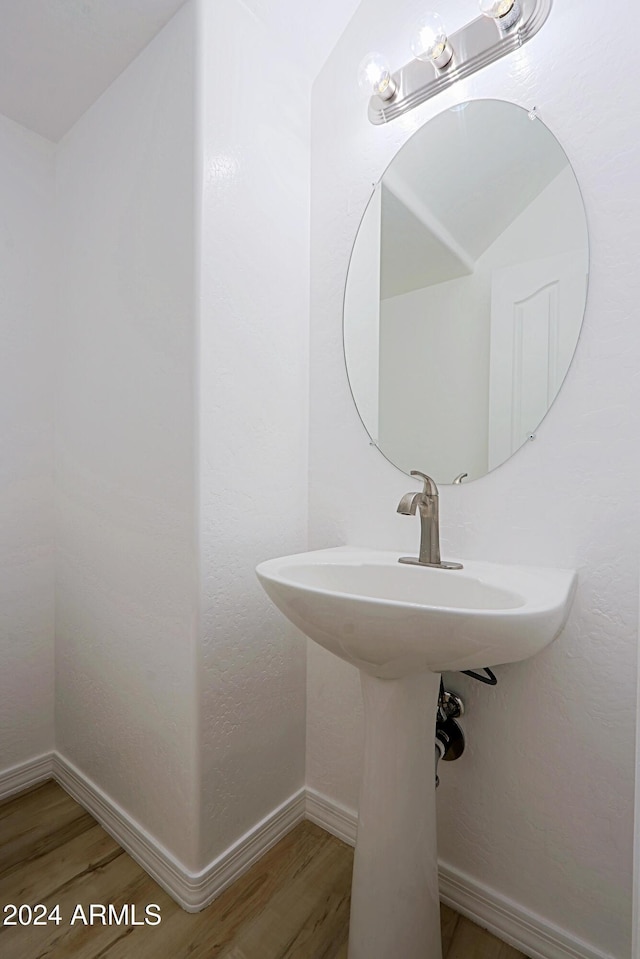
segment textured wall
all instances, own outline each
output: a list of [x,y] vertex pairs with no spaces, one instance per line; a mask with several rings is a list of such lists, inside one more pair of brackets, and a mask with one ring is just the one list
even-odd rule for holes
[[[638,133],[630,119],[640,106],[632,40],[640,15],[629,10],[617,54],[604,71],[594,70],[602,43],[594,2],[589,17],[572,5],[556,3],[545,27],[526,47],[384,128],[370,126],[354,80],[357,63],[369,49],[384,49],[394,65],[407,61],[407,30],[422,8],[416,0],[364,0],[315,84],[312,111],[312,296],[310,455],[310,527],[312,548],[344,543],[410,550],[417,545],[417,521],[395,514],[396,502],[413,483],[371,448],[351,402],[342,359],[341,304],[349,251],[372,185],[409,134],[436,113],[468,97],[500,97],[537,110],[565,148],[583,191],[592,243],[590,291],[582,337],[565,386],[533,442],[490,476],[464,487],[442,489],[441,504],[445,553],[498,561],[573,566],[579,570],[579,590],[567,629],[554,645],[530,662],[497,669],[500,685],[493,691],[457,674],[448,680],[467,700],[468,752],[443,772],[439,796],[440,854],[447,862],[618,959],[627,959],[630,950],[638,552],[638,370],[640,361],[637,187]],[[361,698],[356,672],[312,644],[308,654],[308,785],[347,805],[356,806],[361,742]],[[453,31],[472,13],[462,0],[436,4]]]
[[53,338],[53,287],[51,266],[54,183],[53,144],[0,116],[0,336],[0,642],[0,771],[50,750],[53,744],[53,517],[52,370],[50,361]]
[[[292,71],[271,33],[237,0],[204,0],[201,4],[202,196],[199,372],[200,394],[200,533],[202,640],[201,664],[203,793],[203,863],[211,859],[303,785],[305,733],[305,644],[268,602],[253,572],[259,560],[303,549],[306,543],[308,376],[309,188],[309,83]],[[226,77],[233,78],[232,100],[219,95]]]
[[190,867],[197,859],[195,619],[196,603],[195,509],[194,294],[194,10],[187,4],[58,145],[57,192],[60,263],[60,310],[58,340],[57,479],[58,486],[57,661],[57,735],[59,750]]

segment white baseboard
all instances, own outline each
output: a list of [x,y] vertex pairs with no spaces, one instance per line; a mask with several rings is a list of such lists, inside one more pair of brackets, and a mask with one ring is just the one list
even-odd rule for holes
[[33,759],[10,768],[0,774],[0,801],[6,800],[39,784],[52,778],[53,772],[53,753],[47,753]]
[[69,761],[56,753],[53,764],[53,776],[63,789],[97,820],[104,829],[186,910],[192,905],[189,899],[190,875],[183,865],[161,844],[104,792]]
[[305,801],[305,790],[301,788],[237,841],[201,872],[192,878],[192,893],[195,907],[184,906],[190,911],[200,911],[244,873],[293,828],[304,819]]
[[[605,954],[491,889],[444,863],[439,862],[440,896],[442,902],[533,959],[613,959],[610,955]],[[357,828],[357,814],[314,790],[307,790],[306,818],[354,846]]]
[[7,799],[49,779],[55,779],[65,791],[95,818],[102,826],[182,908],[189,912],[199,912],[234,882],[305,817],[305,790],[301,789],[263,819],[200,872],[195,873],[186,868],[178,859],[98,786],[70,762],[58,753],[50,753],[0,773],[0,800]]
[[439,867],[441,901],[533,959],[613,959],[610,953],[604,953],[552,923],[526,909],[517,903],[441,861]]
[[53,775],[63,788],[98,821],[109,834],[188,912],[198,912],[210,903],[304,818],[304,790],[300,790],[256,825],[203,870],[197,873],[190,871],[126,812],[74,766],[58,754],[54,759]]
[[355,846],[357,829],[357,813],[326,797],[312,789],[306,789],[305,818],[352,846]]
[[[296,825],[306,818],[351,845],[356,843],[357,813],[311,789],[301,789],[273,811],[200,872],[191,872],[113,800],[71,763],[58,754],[50,753],[9,769],[0,775],[0,800],[8,798],[52,777],[102,825],[105,829],[186,911],[199,912],[236,880]],[[533,959],[613,959],[605,954],[454,868],[440,862],[440,895],[443,902]]]

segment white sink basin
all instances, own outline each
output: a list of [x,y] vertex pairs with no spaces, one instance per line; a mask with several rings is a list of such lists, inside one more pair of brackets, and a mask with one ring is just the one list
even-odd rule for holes
[[469,669],[522,660],[534,655],[555,639],[565,623],[577,583],[575,571],[465,561],[463,570],[445,570],[399,564],[399,553],[341,546],[269,560],[256,567],[259,580],[275,605],[311,639],[370,675],[389,680],[427,670],[435,672]]

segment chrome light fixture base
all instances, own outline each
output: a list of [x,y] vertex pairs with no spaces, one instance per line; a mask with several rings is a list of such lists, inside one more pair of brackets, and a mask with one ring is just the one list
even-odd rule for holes
[[442,51],[438,56],[431,59],[430,62],[439,72],[449,66],[453,58],[453,50],[450,44],[447,40]]
[[482,15],[467,24],[448,38],[454,54],[444,71],[430,62],[414,59],[393,74],[392,79],[396,89],[395,95],[387,101],[378,96],[370,97],[368,118],[374,125],[381,125],[403,114],[462,79],[520,47],[538,32],[547,19],[551,10],[552,0],[518,0],[520,16],[511,27],[506,28],[497,21]]

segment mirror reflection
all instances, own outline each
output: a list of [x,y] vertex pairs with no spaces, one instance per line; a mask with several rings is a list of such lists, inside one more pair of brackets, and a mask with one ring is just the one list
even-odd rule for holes
[[560,389],[575,350],[585,306],[588,270],[588,240],[584,208],[577,182],[563,149],[538,117],[511,103],[479,99],[445,111],[423,126],[397,154],[377,186],[361,222],[350,261],[344,303],[344,347],[350,385],[360,416],[373,441],[388,459],[405,472],[419,468],[445,484],[466,473],[466,482],[482,476],[509,458],[538,427]]

